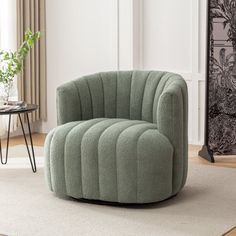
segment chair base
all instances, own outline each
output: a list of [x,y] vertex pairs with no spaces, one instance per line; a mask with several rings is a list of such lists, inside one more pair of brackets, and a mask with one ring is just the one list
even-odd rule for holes
[[66,196],[66,198],[73,199],[74,201],[91,204],[102,205],[112,206],[119,207],[135,207],[140,208],[149,206],[150,207],[158,204],[165,203],[171,200],[177,196],[178,194],[178,193],[174,195],[173,195],[166,199],[159,201],[143,203],[128,203],[112,202],[108,201],[96,200],[81,198],[80,199],[72,197]]

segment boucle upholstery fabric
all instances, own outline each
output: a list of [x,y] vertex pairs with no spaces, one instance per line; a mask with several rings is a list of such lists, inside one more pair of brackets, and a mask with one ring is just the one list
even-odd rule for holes
[[126,71],[122,72],[105,72],[83,77],[60,86],[57,90],[57,108],[58,126],[48,134],[45,145],[46,161],[46,175],[50,189],[56,193],[71,196],[77,198],[81,198],[124,203],[144,203],[160,201],[178,193],[184,185],[187,177],[187,108],[188,104],[186,83],[180,76],[172,73],[152,71]]

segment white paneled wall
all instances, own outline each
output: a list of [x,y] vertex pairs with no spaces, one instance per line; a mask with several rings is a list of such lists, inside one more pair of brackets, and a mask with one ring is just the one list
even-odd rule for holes
[[205,68],[206,22],[206,0],[180,0],[176,1],[172,0],[139,0],[140,8],[142,11],[139,23],[142,33],[140,42],[141,60],[140,69],[151,69],[172,71],[180,74],[186,79],[189,90],[189,142],[195,144],[202,144],[204,135],[204,110],[205,88]]
[[98,1],[90,0],[74,0],[62,1],[52,0],[47,2],[47,19],[48,91],[48,121],[43,126],[43,131],[47,132],[56,125],[55,94],[55,90],[58,85],[82,75],[98,71],[113,70],[145,69],[164,70],[180,73],[186,79],[189,89],[189,139],[190,143],[198,144],[203,143],[205,71],[206,13],[206,0],[102,0]]
[[157,68],[161,70],[170,70],[188,72],[192,70],[192,60],[191,56],[192,42],[191,38],[192,36],[192,26],[191,22],[192,12],[192,5],[190,0],[180,0],[176,1],[170,0],[144,0],[143,3],[143,68],[148,69]]
[[101,71],[116,70],[118,63],[117,59],[118,49],[117,47],[118,43],[117,0],[101,0],[97,1],[91,0],[51,0],[46,2],[47,23],[46,27],[47,33],[47,80],[48,120],[42,124],[42,131],[46,133],[56,126],[56,88],[60,85],[84,75]]

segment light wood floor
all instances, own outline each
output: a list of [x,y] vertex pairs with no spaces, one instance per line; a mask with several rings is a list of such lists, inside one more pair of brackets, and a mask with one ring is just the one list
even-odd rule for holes
[[224,236],[236,236],[236,227],[232,228],[234,229],[228,230],[230,231],[223,235]]
[[[214,166],[232,168],[236,168],[236,156],[221,156],[215,157],[216,163],[210,163],[203,159],[198,156],[198,151],[200,150],[201,146],[193,145],[189,145],[189,161],[195,163]],[[42,134],[36,133],[32,135],[34,145],[39,146],[43,146],[46,136],[46,134]],[[23,136],[18,136],[16,137],[12,137],[10,140],[10,146],[24,144],[24,140]],[[235,228],[230,231],[223,236],[236,236],[236,228]],[[2,140],[2,145],[5,146],[6,144],[6,140]]]
[[200,164],[209,165],[215,166],[222,167],[236,168],[236,155],[217,156],[214,156],[215,160],[215,163],[210,163],[204,159],[198,156],[198,152],[201,148],[201,146],[195,145],[189,145],[189,160],[192,162]]
[[[32,135],[33,143],[36,146],[42,146],[44,145],[45,137],[46,139],[46,134],[33,133],[35,134]],[[22,136],[10,137],[9,145],[12,146],[23,144],[25,144],[24,138],[23,135]],[[6,145],[6,139],[2,140],[2,146],[5,147]],[[29,141],[29,137],[27,134],[27,138]]]

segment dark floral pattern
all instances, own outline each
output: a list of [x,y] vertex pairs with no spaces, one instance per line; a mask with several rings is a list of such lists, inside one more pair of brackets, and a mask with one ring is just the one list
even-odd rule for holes
[[214,153],[223,154],[232,153],[234,145],[236,148],[236,0],[210,0],[210,50],[209,73],[209,105],[208,122],[209,135],[208,144],[210,148]]

